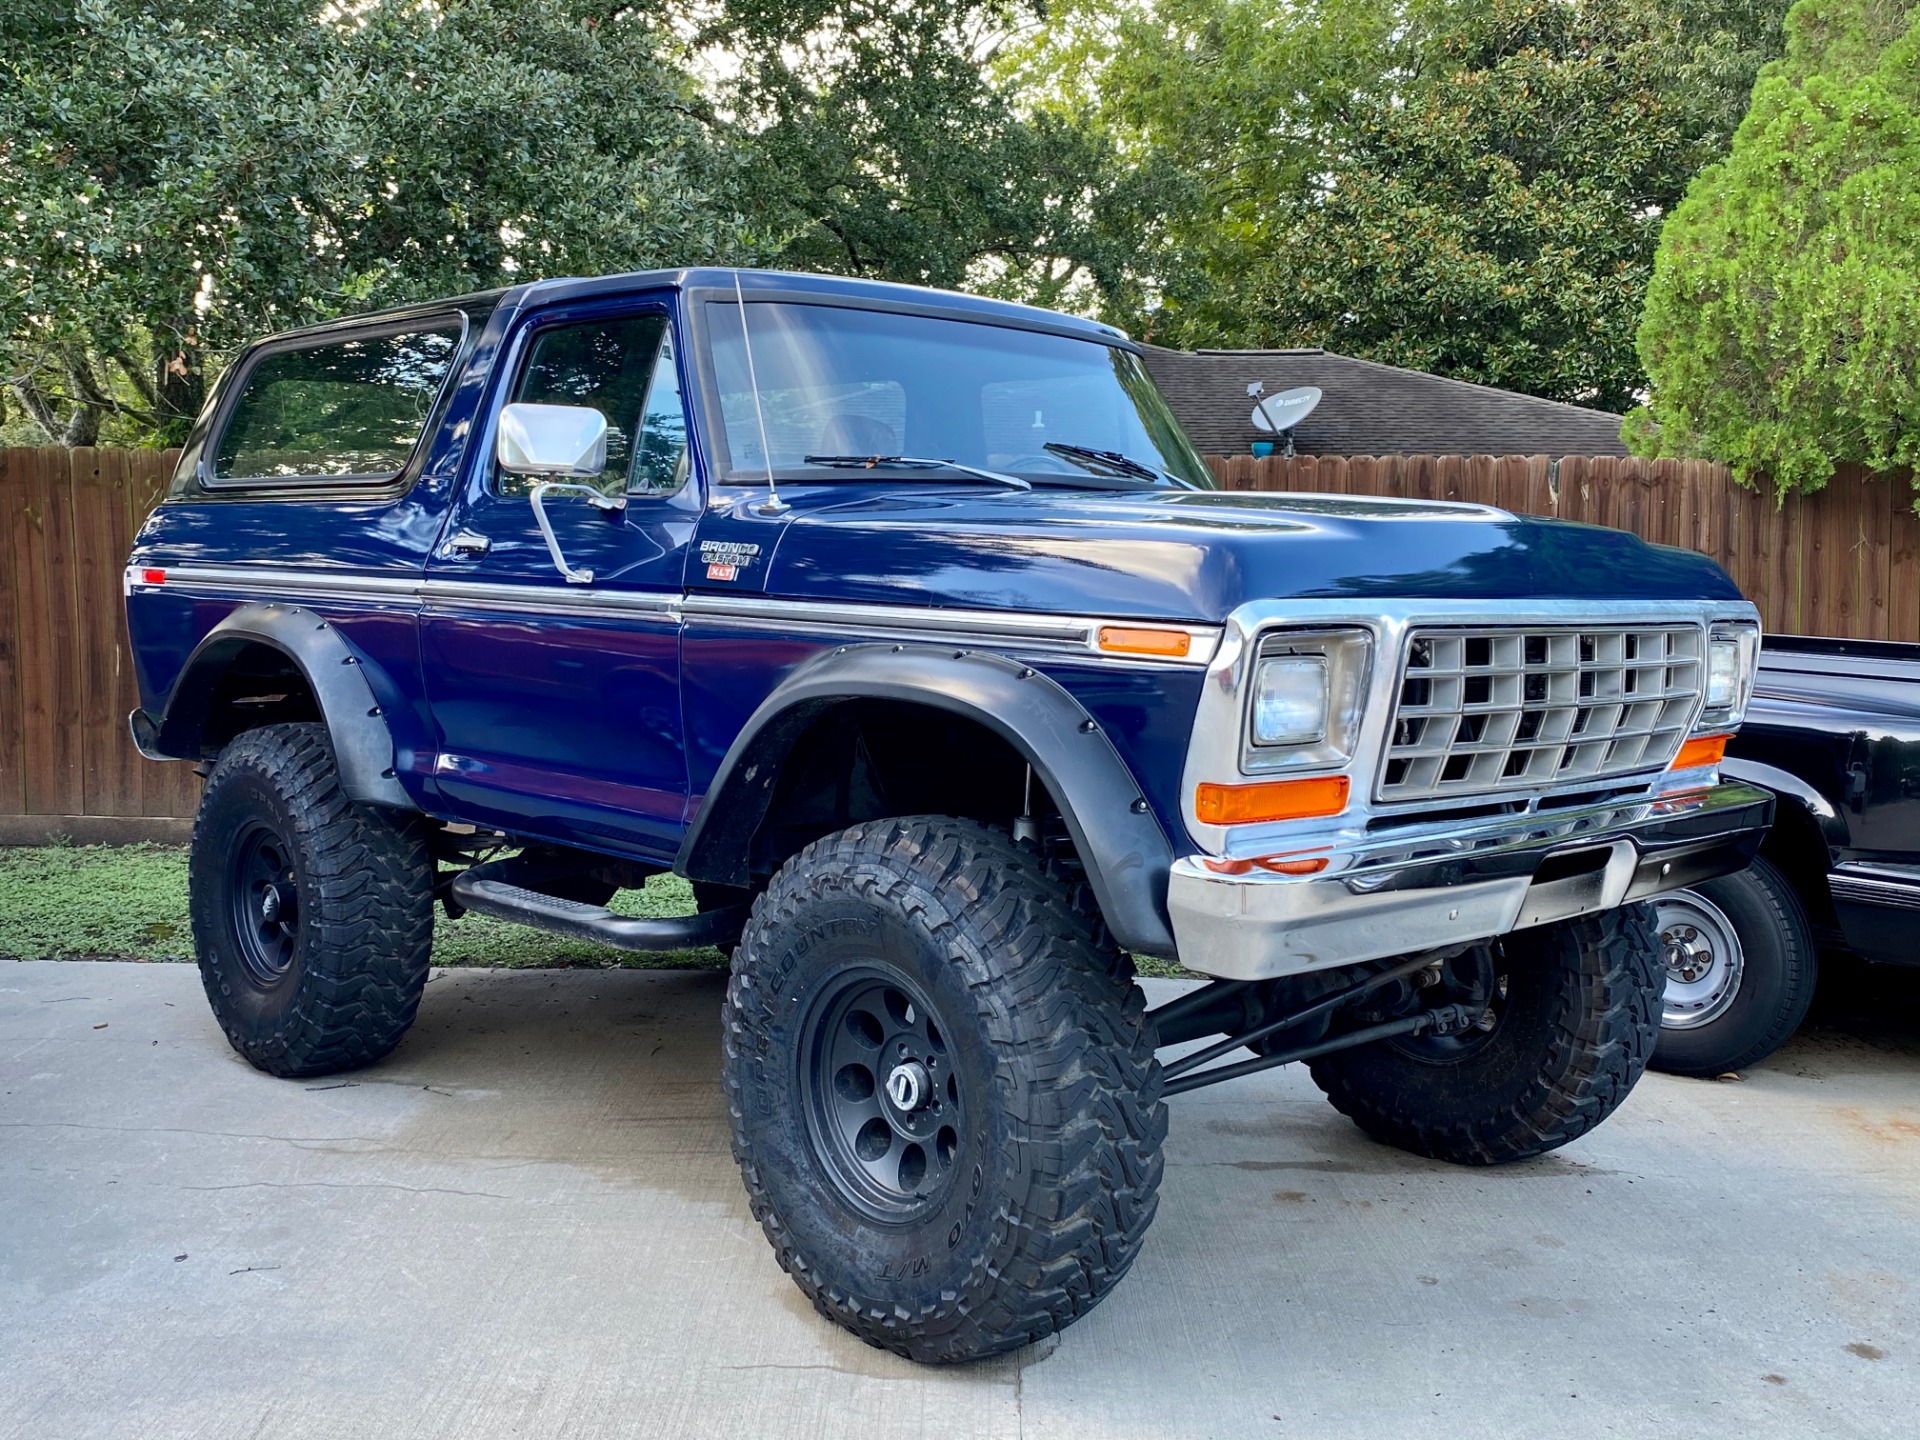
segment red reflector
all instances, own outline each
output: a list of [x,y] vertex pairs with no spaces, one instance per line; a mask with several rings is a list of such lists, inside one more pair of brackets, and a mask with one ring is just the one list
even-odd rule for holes
[[1275,873],[1290,875],[1310,875],[1319,873],[1327,868],[1328,861],[1327,857],[1318,857],[1289,859],[1276,857],[1268,857],[1255,862],[1262,868]]
[[1287,875],[1313,875],[1325,870],[1329,862],[1325,857],[1296,858],[1268,857],[1253,859],[1236,859],[1201,857],[1201,864],[1212,873],[1234,876],[1245,875],[1256,867],[1275,873]]
[[145,568],[140,572],[142,584],[159,585],[164,584],[166,577],[166,570],[159,568]]

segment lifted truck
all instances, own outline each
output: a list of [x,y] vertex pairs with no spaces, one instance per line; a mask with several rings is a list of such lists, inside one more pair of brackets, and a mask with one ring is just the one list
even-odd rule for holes
[[[130,719],[142,751],[207,768],[191,863],[191,920],[208,998],[235,1049],[269,1073],[303,1077],[371,1063],[400,1043],[422,997],[437,902],[637,949],[731,945],[722,1077],[742,1179],[780,1263],[823,1314],[875,1344],[924,1361],[962,1360],[1030,1343],[1087,1313],[1131,1266],[1156,1208],[1169,1096],[1294,1060],[1371,1136],[1417,1153],[1475,1165],[1532,1157],[1586,1132],[1622,1103],[1654,1049],[1665,969],[1647,898],[1743,867],[1771,816],[1767,793],[1719,779],[1719,758],[1744,709],[1758,646],[1756,614],[1710,561],[1615,533],[1451,503],[1220,493],[1121,333],[1081,319],[963,296],[842,279],[696,269],[524,285],[280,335],[247,349],[223,376],[131,558],[125,582],[142,706]],[[607,901],[668,868],[693,880],[701,911],[685,921],[623,918]],[[1213,982],[1148,1013],[1129,954],[1175,958]]]

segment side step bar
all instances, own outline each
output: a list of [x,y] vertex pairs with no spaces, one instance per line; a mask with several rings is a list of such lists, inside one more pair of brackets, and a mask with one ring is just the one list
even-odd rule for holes
[[738,940],[747,918],[748,906],[737,905],[679,918],[643,918],[618,915],[605,907],[536,892],[501,877],[495,862],[473,867],[452,879],[450,892],[457,903],[468,910],[632,952],[659,952],[714,946],[728,947]]

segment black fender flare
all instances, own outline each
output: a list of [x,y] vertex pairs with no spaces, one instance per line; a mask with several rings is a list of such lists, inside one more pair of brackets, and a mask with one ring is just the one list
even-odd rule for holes
[[333,624],[309,609],[272,602],[242,604],[224,618],[197,644],[171,689],[164,715],[157,720],[139,710],[131,717],[136,745],[152,758],[201,758],[201,734],[214,690],[232,661],[249,646],[264,646],[284,654],[301,672],[314,696],[329,734],[344,791],[355,802],[409,809],[417,808],[395,776],[395,746],[360,657]]
[[997,655],[932,647],[872,644],[829,650],[799,666],[761,703],[729,748],[683,841],[675,869],[692,879],[737,885],[746,883],[750,845],[770,805],[782,763],[804,731],[833,706],[855,699],[887,699],[924,705],[970,718],[1007,741],[1029,763],[1059,807],[1109,928],[1124,949],[1170,957],[1175,947],[1165,901],[1172,856],[1168,839],[1132,773],[1099,724],[1065,688],[1033,668]]
[[1825,870],[1832,870],[1835,851],[1846,848],[1849,842],[1847,824],[1831,800],[1805,779],[1789,771],[1762,762],[1729,755],[1721,764],[1721,773],[1725,778],[1736,779],[1772,792],[1780,809],[1791,808],[1801,810],[1825,846]]

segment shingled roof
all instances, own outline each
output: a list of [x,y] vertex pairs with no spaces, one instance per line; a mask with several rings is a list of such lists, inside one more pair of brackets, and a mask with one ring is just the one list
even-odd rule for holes
[[1205,454],[1246,454],[1253,441],[1272,438],[1252,426],[1249,386],[1258,382],[1267,396],[1299,386],[1318,386],[1324,393],[1319,405],[1294,433],[1296,453],[1338,455],[1446,454],[1520,454],[1625,456],[1618,415],[1313,349],[1180,351],[1146,346],[1145,365],[1196,444]]

